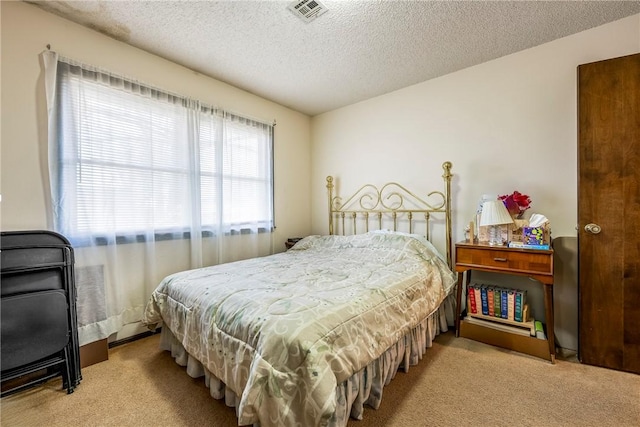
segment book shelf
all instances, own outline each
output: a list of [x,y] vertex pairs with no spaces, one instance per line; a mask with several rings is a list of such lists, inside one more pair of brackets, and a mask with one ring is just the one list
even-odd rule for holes
[[[456,260],[455,269],[458,273],[457,303],[455,320],[456,335],[542,358],[555,363],[555,347],[553,307],[553,250],[509,248],[505,246],[493,246],[460,242],[455,245]],[[535,322],[517,322],[476,313],[464,319],[461,318],[461,307],[463,288],[469,287],[471,272],[474,270],[530,277],[540,282],[544,288],[544,299],[547,339],[535,338]],[[492,325],[520,326],[531,329],[529,334],[522,334]]]
[[[521,322],[500,318],[493,316],[489,316],[481,314],[474,314],[468,313],[466,320],[472,322],[476,319],[482,320],[476,324],[483,324],[489,326],[493,323],[495,324],[504,325],[514,329],[521,329],[528,332],[529,336],[536,336],[535,326],[535,322],[531,320]],[[503,330],[510,330],[507,328],[503,328]]]

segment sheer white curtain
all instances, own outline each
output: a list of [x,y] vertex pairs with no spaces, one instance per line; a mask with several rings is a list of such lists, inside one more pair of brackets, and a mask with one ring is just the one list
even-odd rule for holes
[[176,271],[272,253],[273,205],[273,126],[244,118],[203,105],[197,101],[178,96],[61,57],[47,50],[43,54],[48,112],[48,138],[53,228],[70,239],[75,248],[80,345],[107,337],[127,324],[139,321],[149,295],[163,277]]

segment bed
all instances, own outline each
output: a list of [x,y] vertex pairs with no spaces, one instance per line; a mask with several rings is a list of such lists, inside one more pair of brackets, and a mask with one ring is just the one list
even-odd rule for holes
[[[453,324],[455,275],[451,270],[451,163],[443,163],[444,190],[428,193],[426,202],[395,182],[379,187],[365,185],[347,199],[334,195],[335,181],[327,177],[329,208],[329,235],[307,236],[284,253],[176,273],[165,278],[154,291],[146,307],[143,322],[152,329],[162,323],[161,344],[192,377],[204,376],[212,397],[225,400],[227,405],[235,407],[239,425],[284,426],[346,426],[349,417],[361,419],[365,405],[378,408],[383,389],[401,367],[406,371],[419,361],[435,336]],[[446,249],[441,253],[429,240],[433,228],[444,229]]]

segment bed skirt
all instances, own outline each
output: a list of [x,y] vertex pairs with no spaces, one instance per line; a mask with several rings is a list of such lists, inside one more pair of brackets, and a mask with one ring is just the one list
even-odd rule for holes
[[[378,358],[337,386],[336,391],[336,410],[327,426],[334,427],[345,427],[349,418],[362,419],[365,405],[377,409],[381,402],[384,387],[394,378],[397,371],[401,366],[407,373],[409,366],[418,364],[428,348],[432,346],[432,341],[439,333],[448,331],[448,327],[454,324],[455,295],[452,291],[438,309],[430,316],[421,322],[402,339],[392,346]],[[205,376],[205,385],[209,388],[211,396],[216,399],[224,399],[227,406],[234,407],[238,410],[240,397],[209,371],[195,358],[190,355],[167,327],[162,327],[160,349],[170,351],[177,364],[186,367],[187,374],[194,378]]]

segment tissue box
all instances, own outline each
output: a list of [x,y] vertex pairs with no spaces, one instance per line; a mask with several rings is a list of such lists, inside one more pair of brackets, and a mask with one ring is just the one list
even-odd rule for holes
[[[550,244],[551,240],[551,230],[548,223],[540,227],[530,227],[528,220],[515,219],[513,224],[509,227],[508,241],[512,242],[530,244]],[[542,229],[542,243],[534,243],[539,241],[539,231],[534,232],[533,229]],[[529,237],[533,236],[533,240],[529,241]],[[527,231],[524,231],[526,227]]]
[[524,244],[540,245],[545,243],[545,231],[543,227],[532,227],[525,226],[523,229],[522,239]]

